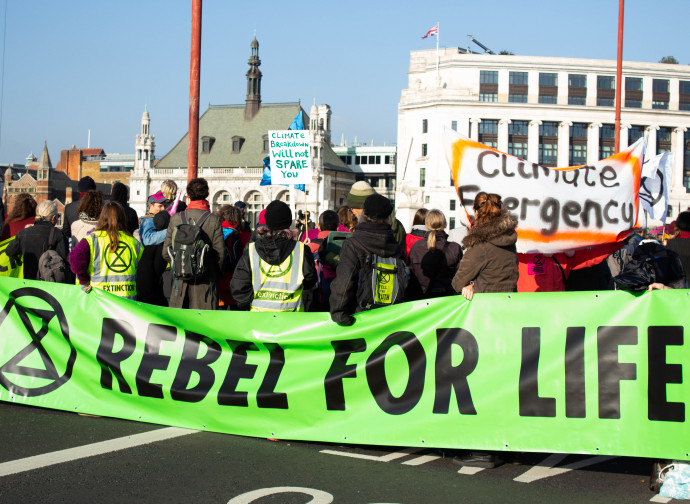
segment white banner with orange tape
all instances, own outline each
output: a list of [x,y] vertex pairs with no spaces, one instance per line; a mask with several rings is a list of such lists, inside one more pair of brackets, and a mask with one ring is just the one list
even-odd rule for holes
[[637,224],[639,200],[638,196],[645,143],[642,138],[625,150],[590,165],[556,168],[545,167],[502,152],[474,141],[461,137],[452,130],[445,130],[446,158],[450,167],[457,194],[469,218],[473,213],[472,204],[477,193],[482,191],[500,195],[506,208],[519,219],[517,248],[520,253],[549,253],[564,252],[590,246],[623,240]]

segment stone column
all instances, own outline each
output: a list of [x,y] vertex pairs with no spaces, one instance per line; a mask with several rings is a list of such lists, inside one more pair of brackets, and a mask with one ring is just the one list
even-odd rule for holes
[[674,134],[672,138],[672,151],[674,156],[670,189],[674,193],[685,193],[685,188],[683,185],[683,178],[685,133],[687,131],[687,127],[679,127],[674,129]]
[[509,125],[512,121],[509,119],[500,119],[498,125],[498,131],[497,146],[498,150],[504,152],[508,152]]
[[592,123],[588,125],[587,152],[587,163],[591,164],[599,160],[599,130],[603,123]]
[[558,150],[557,163],[558,167],[565,167],[569,166],[569,129],[571,125],[572,127],[572,122],[567,121],[563,121],[559,123],[558,146]]
[[646,161],[651,159],[657,155],[657,142],[656,133],[659,128],[659,125],[651,125],[646,128],[646,133],[648,137],[645,157],[645,161]]
[[481,121],[482,120],[477,118],[473,118],[469,121],[471,122],[470,127],[470,138],[475,141],[478,141],[478,126]]
[[533,120],[529,122],[528,133],[528,151],[527,160],[533,163],[538,163],[539,159],[539,127],[543,122],[539,120]]
[[621,124],[620,137],[620,149],[621,151],[625,149],[629,146],[628,142],[629,130],[631,126],[630,124]]

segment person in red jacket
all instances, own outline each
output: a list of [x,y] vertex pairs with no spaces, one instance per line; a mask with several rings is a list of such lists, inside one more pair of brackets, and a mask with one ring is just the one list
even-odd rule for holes
[[429,211],[425,208],[419,208],[415,214],[412,224],[411,232],[406,235],[406,260],[409,260],[409,256],[410,250],[413,244],[425,237],[428,230],[425,225],[425,220]]
[[2,229],[2,233],[0,237],[0,242],[14,236],[21,230],[34,224],[36,212],[37,203],[33,197],[27,193],[21,193],[16,198],[12,209],[9,213]]
[[227,309],[236,309],[236,302],[231,293],[230,289],[230,285],[234,272],[235,268],[247,244],[251,240],[252,234],[243,230],[243,215],[241,209],[233,205],[223,205],[215,212],[221,220],[222,229],[226,247],[228,251],[226,258],[223,275],[219,283],[219,304]]

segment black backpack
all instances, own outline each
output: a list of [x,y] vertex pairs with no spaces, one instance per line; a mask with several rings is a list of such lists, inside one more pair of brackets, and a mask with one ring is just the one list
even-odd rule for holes
[[404,302],[404,294],[408,281],[407,266],[401,258],[391,257],[383,257],[369,252],[357,239],[353,237],[353,242],[368,254],[364,264],[360,270],[357,291],[358,306],[364,310],[388,306],[399,303]]
[[232,229],[232,231],[225,241],[224,254],[224,262],[223,266],[224,272],[233,272],[241,257],[243,252],[241,248],[240,237],[240,231],[237,229]]
[[37,279],[39,280],[57,283],[68,283],[69,269],[64,258],[59,255],[53,247],[54,236],[57,228],[53,226],[50,232],[47,244],[47,249],[44,250],[38,260]]
[[680,259],[677,253],[656,242],[649,242],[638,245],[629,261],[614,279],[617,288],[634,292],[645,291],[651,283],[660,283],[673,288],[683,288],[685,284],[685,276]]
[[181,214],[181,223],[176,226],[172,234],[172,246],[167,249],[171,259],[171,270],[177,286],[177,280],[195,281],[209,270],[210,251],[209,238],[202,229],[203,222],[210,216],[210,212],[206,211],[201,215],[196,223],[189,223],[185,211]]

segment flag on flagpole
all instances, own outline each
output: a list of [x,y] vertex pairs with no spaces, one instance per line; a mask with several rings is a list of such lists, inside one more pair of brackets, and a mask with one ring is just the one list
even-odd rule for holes
[[435,35],[438,36],[438,31],[439,27],[438,23],[433,27],[423,36],[422,35],[422,39]]
[[[263,160],[263,170],[262,179],[260,183],[261,186],[272,185],[271,178],[270,160],[270,156],[266,156]],[[303,130],[303,114],[301,109],[293,120],[288,130]],[[294,187],[296,190],[306,191],[305,184],[295,184]],[[288,188],[290,186],[284,185]]]
[[668,206],[668,186],[672,171],[673,157],[673,153],[669,152],[665,152],[656,156],[643,164],[639,192],[639,200],[643,208],[651,219],[657,220],[665,222]]

